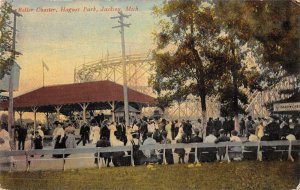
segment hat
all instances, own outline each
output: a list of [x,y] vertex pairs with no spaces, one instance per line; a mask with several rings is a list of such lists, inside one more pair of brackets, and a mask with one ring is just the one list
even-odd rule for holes
[[56,121],[52,124],[57,125],[59,124],[59,121]]
[[92,125],[97,125],[98,124],[96,120],[94,119],[92,119],[90,123]]
[[57,125],[63,125],[63,123],[58,121],[56,121],[52,124]]
[[139,133],[132,133],[132,138],[134,138],[138,139],[139,137]]
[[224,129],[220,129],[219,132],[220,134],[224,134],[225,132],[225,130]]

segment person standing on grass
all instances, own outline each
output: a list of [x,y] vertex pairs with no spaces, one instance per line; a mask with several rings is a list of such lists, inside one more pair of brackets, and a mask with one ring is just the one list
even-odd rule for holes
[[220,117],[217,117],[214,122],[214,129],[215,131],[219,131],[222,127],[222,123],[219,118]]
[[186,123],[184,123],[183,128],[184,133],[187,135],[187,141],[189,142],[191,140],[192,134],[192,125],[188,119]]
[[100,127],[99,127],[97,122],[94,118],[91,122],[91,127],[92,125],[91,129],[92,133],[91,131],[92,137],[91,135],[92,143],[92,144],[96,144],[98,141],[99,139],[100,141]]
[[248,118],[245,124],[245,133],[247,137],[248,135],[250,130],[254,129],[254,121],[253,121],[251,116],[248,116]]
[[171,123],[171,132],[172,140],[174,140],[176,135],[174,134],[176,134],[175,129],[175,124],[173,120]]
[[43,140],[44,140],[44,136],[45,136],[43,131],[42,128],[41,124],[39,124],[37,128],[39,130],[37,130],[42,139],[42,140],[42,145],[44,141]]
[[[101,125],[100,134],[100,139],[103,139],[101,138],[106,137],[107,140],[110,140],[110,131],[108,127],[108,123],[107,122],[103,122]],[[111,122],[113,123],[109,124],[114,126],[115,124],[115,122]]]
[[240,126],[240,135],[243,136],[245,135],[245,130],[246,126],[245,128],[245,122],[244,118],[242,118],[239,124]]
[[80,131],[81,138],[80,139],[77,143],[77,146],[82,140],[83,146],[87,145],[85,144],[88,143],[89,139],[90,128],[89,127],[87,124],[83,124],[85,125],[81,126]]
[[[66,128],[65,131],[66,135],[66,139],[65,144],[66,148],[76,148],[75,130],[75,128],[72,123],[68,123]],[[68,157],[70,155],[68,154],[64,156]]]
[[[61,149],[66,148],[65,141],[66,140],[65,136],[65,132],[62,126],[62,123],[61,123],[57,121],[55,121],[55,124],[57,127],[53,138],[55,142],[54,149]],[[54,154],[53,157],[60,158],[61,158],[64,156],[60,154]]]
[[213,118],[210,117],[207,123],[206,129],[206,133],[209,134],[213,131],[214,127]]
[[176,140],[176,138],[179,132],[180,124],[178,120],[175,120],[175,139],[173,140]]
[[23,126],[25,125],[21,125],[18,131],[18,138],[17,136],[18,142],[18,149],[20,150],[24,150],[26,137],[27,137],[27,129]]

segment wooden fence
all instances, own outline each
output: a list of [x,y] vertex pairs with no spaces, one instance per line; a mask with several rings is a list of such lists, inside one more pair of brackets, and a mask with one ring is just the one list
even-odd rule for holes
[[[134,166],[133,150],[133,146],[121,146],[117,147],[104,147],[86,148],[64,149],[38,150],[18,151],[20,150],[6,151],[0,151],[0,158],[6,157],[17,156],[25,156],[27,159],[19,161],[26,161],[26,171],[30,171],[30,165],[31,161],[40,160],[62,160],[62,168],[63,172],[66,168],[65,166],[66,160],[74,159],[95,158],[93,153],[98,153],[98,165],[99,169],[103,164],[103,160],[100,159],[99,153],[110,152],[131,152],[130,157],[131,161],[131,165]],[[192,153],[195,155],[195,162],[198,163],[199,161],[197,155],[198,148],[226,148],[226,157],[228,162],[230,162],[229,153],[235,152],[230,149],[233,147],[241,147],[241,153],[249,152],[246,147],[257,147],[257,155],[263,151],[261,147],[275,147],[274,151],[283,152],[288,152],[288,158],[293,162],[292,152],[297,152],[298,155],[300,151],[300,140],[294,141],[280,140],[282,141],[271,141],[249,142],[223,142],[215,144],[213,143],[207,143],[171,144],[140,145],[139,150],[162,150],[162,156],[163,164],[166,164],[166,154],[165,156],[166,149],[171,149],[182,148],[186,149],[195,148],[195,152]],[[52,155],[54,154],[61,154],[63,158],[44,158],[34,159],[29,156],[34,155]],[[84,157],[73,157],[67,158],[65,154],[86,154],[90,153],[94,156]],[[286,148],[277,150],[276,149],[277,146],[284,147]],[[257,157],[258,161],[262,158]]]

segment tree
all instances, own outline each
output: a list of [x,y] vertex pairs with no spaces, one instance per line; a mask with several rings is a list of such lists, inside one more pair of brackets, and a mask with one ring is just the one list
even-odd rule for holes
[[0,79],[2,79],[6,73],[8,75],[14,62],[14,55],[17,53],[13,51],[12,46],[12,30],[10,16],[13,10],[12,11],[12,6],[9,2],[5,1],[0,8]]
[[[278,83],[282,78],[290,75],[293,76],[298,76],[298,82],[300,70],[299,63],[299,34],[300,30],[299,23],[300,7],[290,0],[284,1],[233,1],[235,0],[224,3],[223,1],[219,1],[216,5],[216,11],[221,22],[225,27],[229,29],[230,33],[237,36],[251,48],[256,48],[252,52],[256,54],[256,58],[260,72],[260,73],[255,72],[249,77],[251,84],[247,84],[250,90],[257,89],[261,91]],[[293,91],[294,92],[298,91],[297,87]]]
[[300,40],[299,36],[300,30],[299,24],[300,6],[291,0],[286,0],[284,1],[230,1],[225,3],[221,1],[216,4],[216,7],[219,18],[223,21],[224,24],[230,25],[231,29],[237,34],[248,34],[244,36],[245,41],[254,40],[259,42],[259,51],[257,51],[257,58],[262,57],[256,61],[258,61],[260,69],[262,73],[257,82],[262,82],[266,84],[265,86],[270,86],[279,82],[281,78],[290,75],[299,75],[300,71],[299,63],[300,61],[299,46]]
[[212,8],[203,6],[202,0],[187,0],[185,1],[176,0],[164,1],[161,7],[155,6],[153,10],[154,14],[159,18],[160,31],[155,33],[157,47],[154,53],[155,64],[154,66],[155,74],[151,78],[151,84],[162,99],[167,93],[173,100],[182,101],[190,94],[200,97],[201,101],[202,117],[203,124],[206,125],[206,97],[211,95],[215,90],[215,82],[217,78],[221,76],[222,71],[221,62],[209,59],[208,55],[212,56],[216,52],[214,43],[216,43],[221,31],[216,22],[214,22],[215,18],[215,14]]

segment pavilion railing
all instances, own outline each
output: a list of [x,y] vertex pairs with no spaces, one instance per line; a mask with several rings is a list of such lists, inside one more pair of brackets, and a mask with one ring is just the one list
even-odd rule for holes
[[[117,147],[102,147],[86,148],[64,149],[52,149],[42,150],[40,149],[24,151],[17,150],[9,151],[0,151],[0,159],[6,157],[21,156],[25,156],[26,159],[18,161],[22,162],[26,161],[26,171],[30,171],[30,165],[31,161],[44,160],[62,160],[62,170],[65,171],[66,169],[66,160],[74,159],[95,158],[94,153],[97,153],[98,165],[99,169],[103,164],[103,160],[101,160],[99,153],[111,152],[131,152],[131,154],[126,156],[130,156],[131,164],[134,167],[133,146],[119,146]],[[212,143],[198,143],[180,144],[182,143],[174,144],[165,144],[145,145],[141,145],[138,150],[162,150],[162,159],[164,164],[166,164],[166,154],[165,156],[166,149],[173,149],[182,148],[186,149],[195,148],[195,152],[192,153],[195,155],[195,163],[199,162],[197,155],[198,148],[226,148],[226,153],[227,161],[230,162],[229,153],[240,152],[240,153],[249,152],[245,147],[257,147],[257,160],[261,160],[259,152],[263,152],[262,147],[270,147],[285,146],[285,149],[273,150],[275,151],[284,152],[288,152],[288,157],[291,161],[295,161],[292,156],[292,151],[295,152],[300,153],[300,140],[292,141],[283,140],[279,141],[271,141],[249,142],[221,142],[216,144]],[[62,155],[62,158],[31,158],[31,155],[52,155],[54,154],[58,154]],[[93,156],[85,157],[66,157],[67,154],[87,154],[91,152]],[[231,147],[240,147],[242,151],[235,151],[231,150]],[[12,164],[10,161],[10,169],[12,168]]]

